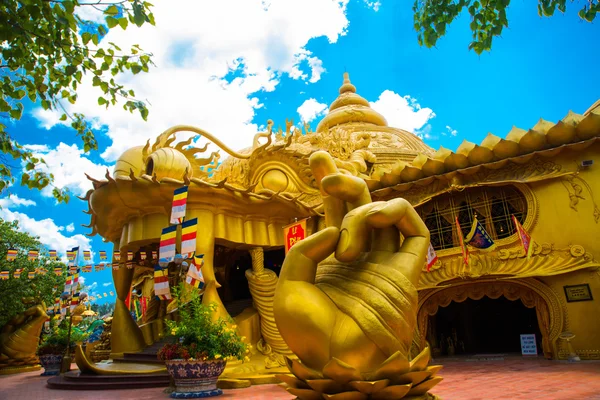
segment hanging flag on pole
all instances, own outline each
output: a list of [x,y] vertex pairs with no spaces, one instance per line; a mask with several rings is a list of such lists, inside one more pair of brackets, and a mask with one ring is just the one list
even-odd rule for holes
[[154,279],[154,283],[155,295],[159,297],[159,299],[163,300],[167,300],[171,299],[168,277],[168,271],[163,270],[159,264],[155,265]]
[[197,223],[197,218],[192,218],[194,219],[187,220],[182,223],[181,250],[181,255],[187,255],[188,258],[191,258],[196,249]]
[[77,293],[74,293],[71,299],[71,303],[70,308],[71,313],[72,313],[79,303],[79,297],[80,293],[79,292],[75,292]]
[[28,255],[28,261],[34,261],[38,259],[39,255],[39,251],[37,250],[29,250]]
[[194,262],[190,264],[186,278],[186,283],[196,288],[202,289],[204,285],[204,280],[203,275],[201,271],[201,268],[203,264],[203,255],[199,255],[201,256],[194,257]]
[[14,261],[16,258],[18,254],[18,251],[15,249],[10,249],[7,251],[6,260],[9,261]]
[[464,241],[463,233],[462,232],[458,218],[459,217],[455,217],[456,226],[457,230],[457,234],[459,238],[459,242],[462,252],[463,260],[465,265],[468,265],[469,253]]
[[107,256],[106,251],[99,251],[99,255],[100,261],[105,261],[107,260]]
[[68,275],[65,282],[64,286],[64,290],[63,293],[71,293],[73,284],[73,280],[72,276]]
[[527,260],[529,260],[532,254],[533,247],[531,241],[532,243],[531,237],[527,231],[521,225],[514,215],[511,215],[513,221],[515,226],[516,231],[519,236],[522,245],[526,255]]
[[56,250],[49,250],[49,256],[50,260],[54,261],[58,260],[58,255]]
[[475,217],[470,231],[465,240],[466,243],[471,246],[485,252],[490,251],[496,248],[496,245],[485,229],[481,222],[477,220],[477,217]]
[[165,258],[170,261],[174,258],[176,251],[176,243],[177,229],[177,225],[172,225],[162,230],[160,245],[160,251],[159,258]]
[[427,255],[427,272],[429,272],[431,267],[432,266],[437,262],[438,258],[437,254],[436,254],[435,250],[430,242]]
[[188,192],[188,187],[184,186],[175,190],[173,199],[171,216],[170,221],[171,224],[180,224],[185,218],[187,200]]

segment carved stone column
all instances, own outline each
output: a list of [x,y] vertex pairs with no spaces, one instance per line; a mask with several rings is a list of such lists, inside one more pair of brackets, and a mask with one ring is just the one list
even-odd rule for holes
[[[252,270],[246,270],[246,276],[249,282],[250,291],[254,301],[254,305],[260,315],[261,325],[261,333],[266,344],[261,342],[257,345],[257,349],[270,357],[265,361],[268,369],[270,367],[283,366],[285,362],[281,354],[291,354],[290,350],[278,331],[273,314],[273,300],[278,278],[274,271],[264,268],[264,254],[262,248],[259,247],[250,249],[250,253],[252,258]],[[279,353],[274,355],[272,352]]]

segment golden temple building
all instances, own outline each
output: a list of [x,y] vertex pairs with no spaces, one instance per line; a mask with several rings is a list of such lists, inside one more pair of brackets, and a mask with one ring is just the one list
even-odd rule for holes
[[[573,350],[582,359],[600,359],[600,247],[600,210],[594,195],[600,196],[600,101],[582,114],[570,112],[558,123],[541,120],[528,130],[515,127],[502,137],[489,133],[479,145],[464,141],[457,150],[433,149],[412,133],[393,127],[360,96],[346,73],[339,94],[314,132],[306,125],[303,134],[287,120],[285,130],[275,130],[269,120],[267,132],[256,135],[253,147],[237,151],[228,148],[214,136],[196,127],[180,126],[169,129],[152,141],[125,151],[103,181],[90,178],[95,188],[87,193],[92,234],[99,234],[126,258],[127,252],[134,251],[136,267],[113,270],[117,297],[112,329],[111,356],[139,352],[161,339],[163,319],[169,317],[170,307],[153,296],[153,269],[148,260],[141,260],[139,253],[157,251],[162,229],[168,226],[174,189],[188,185],[187,218],[198,218],[196,251],[204,255],[204,302],[217,302],[220,316],[233,316],[240,331],[252,342],[266,369],[284,367],[283,356],[291,352],[279,334],[273,315],[273,297],[284,254],[283,226],[306,218],[308,235],[325,228],[323,203],[307,160],[319,149],[330,153],[342,172],[365,179],[374,201],[404,198],[414,205],[429,230],[438,261],[420,275],[417,325],[412,354],[418,354],[429,342],[433,355],[480,354],[520,352],[520,334],[535,334],[539,354],[552,359],[567,359]],[[466,237],[476,217],[496,245],[490,252],[469,247],[468,264],[463,259],[456,219]],[[175,144],[176,132],[192,131],[220,147],[229,157],[220,163],[218,153],[206,154],[206,148],[194,148],[191,140]],[[130,318],[125,302],[132,284],[139,294],[148,298],[148,312],[137,323]],[[513,215],[532,238],[532,253],[527,256],[514,226]]]

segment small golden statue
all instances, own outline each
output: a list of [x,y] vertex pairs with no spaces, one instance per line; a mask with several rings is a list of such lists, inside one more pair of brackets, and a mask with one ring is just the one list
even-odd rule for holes
[[275,293],[274,314],[278,329],[289,347],[300,361],[288,359],[288,367],[294,376],[280,375],[287,391],[301,399],[435,399],[427,392],[443,379],[434,375],[442,366],[429,366],[430,352],[428,347],[410,361],[410,349],[415,328],[418,303],[416,286],[424,264],[429,244],[429,231],[410,203],[403,199],[372,203],[365,180],[339,172],[331,155],[325,152],[316,152],[310,158],[310,167],[321,191],[325,212],[326,228],[295,245],[285,259]]

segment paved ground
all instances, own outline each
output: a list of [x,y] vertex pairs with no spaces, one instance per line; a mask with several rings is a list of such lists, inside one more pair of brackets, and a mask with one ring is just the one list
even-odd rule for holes
[[[445,400],[542,399],[561,400],[575,400],[600,399],[600,362],[584,362],[572,364],[535,359],[510,358],[504,361],[484,362],[473,362],[450,360],[442,360],[445,367],[440,374],[446,379],[437,386],[434,392]],[[46,378],[39,376],[40,372],[32,372],[0,377],[0,400],[69,400],[134,399],[138,400],[167,399],[168,395],[160,389],[148,389],[101,391],[68,391],[50,390],[45,387]],[[292,397],[276,385],[263,385],[235,391],[228,391],[219,399],[276,400],[291,400]]]

